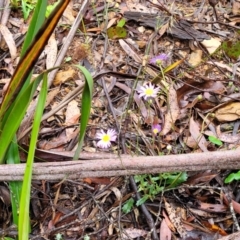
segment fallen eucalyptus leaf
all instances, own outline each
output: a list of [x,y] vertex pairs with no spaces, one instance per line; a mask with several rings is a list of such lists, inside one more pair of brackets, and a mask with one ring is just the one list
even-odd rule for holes
[[240,102],[233,102],[231,103],[226,105],[218,109],[215,113],[215,117],[216,117],[218,121],[222,122],[229,121],[233,121],[239,119],[240,119]]

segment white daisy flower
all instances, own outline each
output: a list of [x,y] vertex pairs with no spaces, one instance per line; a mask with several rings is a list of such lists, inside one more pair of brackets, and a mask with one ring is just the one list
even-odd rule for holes
[[139,93],[139,97],[143,97],[146,101],[147,100],[157,97],[157,95],[159,91],[160,88],[158,87],[156,87],[150,83],[148,84],[147,84],[143,86],[142,85],[138,91]]
[[109,131],[108,129],[106,134],[102,129],[99,133],[96,134],[96,138],[99,139],[101,139],[97,142],[97,146],[101,148],[109,148],[111,146],[111,142],[114,141],[116,141],[117,136],[117,132],[113,129],[109,129]]

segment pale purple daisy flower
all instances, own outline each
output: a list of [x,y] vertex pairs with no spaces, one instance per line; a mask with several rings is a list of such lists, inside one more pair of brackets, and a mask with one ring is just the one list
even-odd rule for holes
[[153,124],[152,127],[152,131],[156,136],[161,130],[161,125],[159,124]]
[[140,87],[138,91],[139,93],[139,97],[143,97],[146,101],[147,100],[157,97],[157,95],[159,91],[160,88],[158,87],[156,87],[150,83],[149,84],[145,84],[145,85]]
[[106,134],[102,129],[99,133],[96,134],[96,138],[99,139],[101,139],[97,142],[97,146],[101,148],[109,148],[111,146],[111,142],[114,141],[116,141],[117,136],[117,132],[113,129],[109,129],[109,131],[108,129]]
[[150,59],[150,63],[156,65],[162,65],[162,63],[167,62],[169,58],[169,56],[167,54],[163,53],[161,53],[161,54]]

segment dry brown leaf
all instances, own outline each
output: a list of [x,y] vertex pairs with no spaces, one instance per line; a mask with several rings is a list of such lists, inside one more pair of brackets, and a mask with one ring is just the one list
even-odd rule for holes
[[140,58],[139,54],[135,53],[132,49],[124,40],[120,39],[119,38],[119,42],[123,50],[131,57],[137,62],[140,63],[142,63],[142,59]]
[[141,49],[145,47],[147,43],[146,41],[140,40],[138,41],[136,41],[137,46]]
[[73,9],[73,4],[74,3],[70,2],[65,10],[63,14],[64,20],[63,19],[64,24],[73,25],[73,24],[75,20],[75,18],[73,14],[74,13],[72,9]]
[[185,144],[189,147],[192,148],[196,148],[198,144],[197,143],[193,137],[194,136],[187,136],[189,137],[184,137],[183,139]]
[[223,236],[227,236],[228,234],[221,228],[214,224],[210,224],[209,222],[203,221],[202,220],[203,225],[205,225],[210,231],[221,234]]
[[47,106],[52,102],[55,97],[59,92],[59,89],[57,88],[55,88],[53,89],[48,92],[46,101],[45,106]]
[[208,40],[205,40],[201,41],[201,43],[207,50],[209,54],[213,54],[218,48],[221,44],[221,39],[217,38],[212,38]]
[[85,178],[82,180],[86,183],[91,184],[95,183],[93,184],[107,185],[111,183],[111,182],[110,178],[100,177],[98,178],[92,177],[90,178]]
[[193,117],[191,117],[190,120],[189,126],[189,130],[192,136],[195,140],[200,148],[203,152],[208,152],[207,145],[208,144],[205,138],[201,132],[200,133],[200,128],[198,124],[194,121]]
[[122,194],[118,188],[116,187],[112,187],[110,188],[115,195],[118,201],[120,201],[122,198]]
[[239,2],[235,0],[234,2],[233,0],[232,7],[232,13],[235,15],[239,15],[240,13],[240,2]]
[[226,143],[235,143],[240,141],[240,137],[239,133],[238,135],[233,135],[221,133],[220,126],[219,124],[216,128],[217,133],[217,137],[222,141]]
[[181,216],[179,216],[178,212],[177,214],[176,208],[175,206],[171,206],[166,200],[164,197],[164,199],[165,207],[167,212],[169,216],[169,218],[174,226],[177,230],[181,237],[183,237],[183,238],[187,236],[187,233],[183,226],[183,224],[181,220]]
[[202,202],[198,202],[199,207],[198,208],[202,210],[204,210],[210,212],[217,213],[222,212],[220,213],[226,212],[228,208],[227,207],[226,205],[220,204],[211,204]]
[[140,237],[147,235],[148,232],[144,230],[135,228],[127,228],[123,230],[123,239],[127,239],[129,240],[129,237],[134,239]]
[[229,121],[233,121],[239,119],[240,119],[240,102],[233,102],[229,104],[228,104],[223,107],[220,107],[215,113],[215,117],[216,117],[218,121],[222,122]]
[[56,148],[63,151],[62,146],[66,144],[72,139],[76,137],[79,133],[79,129],[78,129],[73,132],[71,137],[70,135],[68,140],[64,131],[58,136],[52,139],[50,140],[52,141],[45,141],[47,140],[39,141],[38,143],[38,147],[41,149],[45,150],[56,149]]
[[188,61],[191,66],[196,66],[201,62],[202,58],[202,50],[198,49],[197,49],[191,53],[190,56],[189,61]]
[[169,27],[169,22],[168,22],[162,26],[159,30],[158,32],[160,36],[163,36],[164,33],[166,33]]
[[168,110],[166,115],[165,118],[163,130],[161,131],[160,135],[165,135],[170,132],[171,129],[174,129],[174,125],[176,120],[178,119],[180,112],[179,105],[178,107],[177,95],[175,90],[172,84],[169,88],[168,97]]
[[196,185],[196,184],[209,182],[219,174],[215,173],[214,173],[207,171],[203,172],[202,172],[198,174],[196,174],[191,177],[187,180],[186,184],[191,185]]
[[54,138],[50,141],[43,140],[38,142],[38,146],[40,149],[47,150],[54,149],[67,143],[68,141],[66,137],[66,136],[65,132],[62,132],[59,136]]
[[6,26],[2,25],[0,25],[0,31],[9,49],[10,53],[12,59],[15,59],[17,56],[17,48],[12,34]]
[[75,70],[71,68],[65,71],[61,71],[57,73],[53,83],[54,87],[55,86],[59,85],[71,79],[73,79],[73,78],[75,74]]
[[229,201],[231,200],[232,206],[233,208],[236,213],[240,214],[240,203],[237,202],[232,199],[231,198],[231,197],[228,200],[227,194],[223,194],[222,197],[223,195],[223,200],[226,205],[229,206]]
[[192,80],[188,80],[182,87],[177,90],[177,96],[179,105],[181,108],[190,106],[192,105],[184,104],[184,107],[182,103],[182,102],[186,96],[188,96],[187,97],[200,92],[213,92],[219,94],[223,93],[225,90],[225,88],[221,81],[209,81],[197,82]]
[[165,219],[163,219],[161,223],[160,230],[160,240],[171,240],[171,231],[168,226]]
[[47,55],[46,60],[46,68],[49,69],[53,67],[56,61],[57,57],[57,50],[58,52],[56,37],[55,39],[55,34],[53,33],[49,39],[48,43],[45,50]]
[[192,208],[187,208],[195,215],[196,215],[207,218],[217,217],[217,214],[209,213],[203,210]]
[[[115,24],[116,24],[116,23],[118,19],[119,18],[115,17],[111,19],[110,19],[107,26],[107,29],[111,27]],[[104,27],[102,30],[104,30],[105,26]]]
[[[72,100],[72,101],[68,103],[66,111],[65,121],[65,125],[67,126],[77,124],[80,116],[80,111],[78,106],[78,102],[76,100]],[[66,128],[66,138],[70,140],[74,131],[75,131],[75,128]]]

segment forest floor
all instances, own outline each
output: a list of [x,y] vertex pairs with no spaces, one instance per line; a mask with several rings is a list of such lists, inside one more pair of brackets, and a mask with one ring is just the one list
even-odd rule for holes
[[[50,87],[38,142],[35,162],[49,161],[53,162],[72,160],[78,139],[81,102],[80,97],[84,77],[74,65],[83,65],[93,76],[94,86],[91,113],[86,133],[82,155],[85,161],[97,159],[109,159],[109,165],[114,161],[113,156],[162,156],[195,153],[207,153],[226,150],[234,151],[239,148],[240,135],[239,130],[240,120],[240,70],[238,61],[240,54],[240,3],[236,0],[231,1],[197,0],[180,1],[150,0],[128,0],[104,1],[90,1],[80,24],[65,54],[61,65]],[[153,169],[142,175],[114,176],[114,170],[111,176],[96,175],[73,179],[67,176],[61,180],[33,180],[32,185],[31,212],[31,239],[120,239],[158,239],[165,240],[176,239],[195,240],[240,239],[239,229],[240,215],[240,190],[238,182],[240,175],[237,171],[202,168],[195,169],[200,171],[188,171],[194,167],[181,171],[156,173]],[[7,31],[1,30],[0,49],[1,66],[0,71],[1,94],[3,94],[16,66],[22,44],[30,19],[24,20],[21,8],[10,11],[7,19],[3,19],[6,8],[2,8],[2,26],[4,21]],[[36,75],[49,68],[53,67],[81,9],[81,1],[72,0],[33,70]],[[17,234],[16,227],[12,225],[8,185],[5,181],[0,186],[0,237],[8,236],[14,238]],[[29,123],[26,116],[18,133],[19,145],[26,149],[29,145]],[[8,36],[15,40],[5,43]],[[26,157],[23,151],[21,158],[24,163]],[[12,49],[18,49],[15,57]]]

